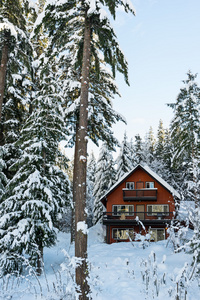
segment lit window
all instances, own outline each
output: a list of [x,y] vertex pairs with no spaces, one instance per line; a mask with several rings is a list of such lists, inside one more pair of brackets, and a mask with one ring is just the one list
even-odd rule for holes
[[147,215],[150,216],[157,216],[158,213],[160,213],[164,216],[169,215],[169,205],[147,205]]
[[154,188],[154,182],[146,182],[146,188],[151,188],[149,189]]
[[164,240],[165,238],[165,230],[160,228],[160,229],[151,228],[149,231],[150,235],[151,235],[150,240],[153,241],[158,242],[156,241]]
[[134,214],[134,205],[113,205],[113,211],[114,215],[119,216],[122,214],[129,215],[129,216]]
[[126,240],[130,237],[132,239],[134,239],[134,231],[131,227],[131,230],[130,228],[126,229],[122,229],[114,228],[116,229],[112,229],[112,238],[118,240]]
[[126,182],[126,188],[130,190],[133,190],[134,188],[134,182]]

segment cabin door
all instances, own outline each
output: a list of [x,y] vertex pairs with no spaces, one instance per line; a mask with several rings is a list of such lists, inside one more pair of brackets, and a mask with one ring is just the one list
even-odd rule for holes
[[138,182],[136,182],[136,189],[143,189],[144,187],[144,182],[140,181]]
[[139,218],[140,220],[144,220],[144,205],[136,205],[136,214]]
[[136,188],[137,192],[136,190],[137,196],[138,197],[143,197],[144,195],[144,191],[142,190],[144,187],[144,182],[140,181],[141,182],[136,182]]

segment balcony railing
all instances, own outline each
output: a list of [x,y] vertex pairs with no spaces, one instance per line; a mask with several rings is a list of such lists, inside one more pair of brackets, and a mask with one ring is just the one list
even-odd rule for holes
[[176,212],[125,212],[121,213],[111,212],[104,212],[103,216],[103,220],[125,220],[138,220],[136,219],[143,220],[170,220],[174,217],[175,213]]
[[126,201],[135,201],[142,200],[157,201],[157,189],[151,189],[147,188],[149,189],[137,189],[131,190],[127,189],[123,189],[123,200]]

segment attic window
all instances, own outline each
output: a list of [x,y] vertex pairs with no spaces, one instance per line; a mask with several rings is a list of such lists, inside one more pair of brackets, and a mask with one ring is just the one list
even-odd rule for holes
[[130,190],[133,190],[134,188],[134,182],[126,182],[126,188]]
[[154,182],[146,182],[145,186],[147,187],[145,188],[151,188],[149,189],[154,188]]

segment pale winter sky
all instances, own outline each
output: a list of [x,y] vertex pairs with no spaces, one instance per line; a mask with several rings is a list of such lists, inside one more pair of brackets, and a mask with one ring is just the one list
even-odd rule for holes
[[[123,83],[121,76],[117,81],[122,97],[113,102],[114,108],[125,116],[128,123],[127,126],[120,124],[116,127],[116,135],[121,140],[126,129],[129,138],[134,137],[138,132],[143,137],[152,125],[156,135],[158,124],[161,118],[167,128],[173,115],[172,109],[166,106],[166,103],[175,102],[180,89],[183,85],[182,80],[186,79],[186,74],[189,69],[194,73],[200,73],[200,4],[200,0],[131,0],[136,10],[136,18],[121,12],[118,16],[115,28],[121,48],[124,52],[129,64],[129,74],[130,88]],[[200,74],[197,78],[197,82],[200,83]]]
[[[120,46],[124,53],[129,65],[129,75],[130,87],[126,86],[121,76],[117,76],[117,82],[122,98],[117,98],[113,101],[114,109],[119,112],[126,118],[128,125],[121,123],[114,127],[115,135],[121,143],[125,130],[129,139],[139,133],[143,138],[151,125],[156,133],[159,121],[161,118],[167,128],[173,115],[171,108],[167,107],[166,103],[175,102],[180,89],[183,85],[182,80],[186,79],[186,74],[189,69],[194,73],[198,73],[197,82],[200,83],[200,0],[131,0],[136,10],[136,17],[119,11],[116,20],[113,24],[118,38]],[[93,147],[89,146],[89,153]],[[95,153],[99,152],[96,148]]]

